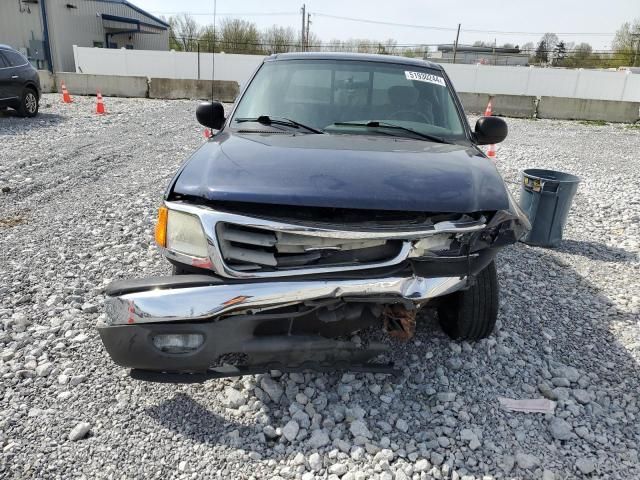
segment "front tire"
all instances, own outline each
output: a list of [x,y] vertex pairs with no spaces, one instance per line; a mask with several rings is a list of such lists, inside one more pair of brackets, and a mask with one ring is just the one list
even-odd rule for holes
[[499,290],[495,262],[493,261],[476,276],[476,282],[466,290],[453,293],[443,298],[438,310],[439,323],[447,335],[453,339],[460,340],[478,340],[488,337],[493,332],[497,318],[499,301],[498,296]]
[[19,106],[17,110],[19,115],[23,117],[34,117],[38,114],[39,108],[39,101],[37,93],[34,89],[30,88],[25,88],[21,98]]

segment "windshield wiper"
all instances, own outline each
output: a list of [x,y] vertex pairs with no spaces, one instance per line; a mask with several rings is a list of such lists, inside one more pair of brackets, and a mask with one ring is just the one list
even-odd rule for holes
[[436,142],[449,144],[452,143],[442,137],[420,132],[404,126],[385,122],[375,121],[370,121],[366,123],[352,122],[336,122],[332,125],[341,126],[360,126],[372,128],[384,128],[400,130],[422,138],[428,140]]
[[265,115],[259,115],[261,116],[250,118],[236,118],[235,121],[239,123],[246,122],[257,122],[266,125],[272,125],[272,124],[289,126],[296,128],[303,128],[311,132],[318,134],[323,134],[323,131],[288,118]]

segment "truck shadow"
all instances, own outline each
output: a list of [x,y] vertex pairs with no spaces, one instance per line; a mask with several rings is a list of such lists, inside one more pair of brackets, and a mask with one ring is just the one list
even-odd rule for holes
[[[304,375],[308,383],[299,385],[301,390],[310,385],[328,401],[327,407],[317,405],[317,394],[310,402],[328,423],[323,426],[332,438],[341,438],[353,443],[348,420],[336,412],[359,406],[366,412],[364,419],[372,433],[370,443],[382,448],[381,440],[387,436],[406,454],[411,450],[419,452],[419,458],[426,458],[438,451],[453,470],[480,475],[500,471],[497,466],[502,457],[496,451],[515,455],[514,446],[541,459],[543,465],[554,465],[571,477],[578,450],[594,453],[605,444],[632,446],[634,436],[637,393],[640,389],[640,343],[636,340],[638,316],[625,306],[619,307],[588,278],[572,268],[569,254],[580,255],[582,242],[568,242],[554,251],[518,245],[503,252],[498,260],[501,291],[500,323],[494,336],[476,343],[461,343],[460,352],[442,332],[433,313],[424,313],[415,338],[408,344],[386,339],[393,348],[390,358],[404,373],[396,382],[389,377],[358,374],[345,385],[341,373]],[[203,387],[194,386],[145,411],[161,425],[198,443],[223,444],[237,448],[239,436],[244,448],[258,443],[263,457],[277,459],[299,451],[313,451],[303,440],[290,444],[282,440],[261,444],[257,439],[263,427],[244,415],[223,410],[216,398],[202,393]],[[549,431],[548,418],[538,414],[511,413],[500,409],[497,397],[540,398],[543,390],[558,401],[556,413],[582,428],[580,438],[574,434],[570,442],[554,440]],[[619,448],[598,459],[598,475],[628,472],[627,478],[638,478],[640,463],[626,448]],[[277,379],[285,392],[279,404],[266,403],[270,425],[284,427],[296,400],[288,374]],[[589,243],[598,256],[598,275],[614,275],[618,266],[612,264],[636,257],[623,250],[611,252]],[[483,447],[472,452],[460,438],[461,428],[484,430]],[[552,380],[568,368],[573,372],[569,386],[556,386]],[[406,432],[392,428],[400,417],[415,426]],[[438,446],[438,437],[449,437],[450,446]],[[515,469],[509,475],[526,476],[532,473]],[[258,399],[253,390],[248,390],[249,404]],[[324,388],[317,391],[318,379]]]
[[624,262],[637,260],[638,256],[634,253],[621,248],[608,246],[602,243],[590,241],[563,240],[561,244],[554,250],[558,252],[581,255],[592,260],[610,262]]

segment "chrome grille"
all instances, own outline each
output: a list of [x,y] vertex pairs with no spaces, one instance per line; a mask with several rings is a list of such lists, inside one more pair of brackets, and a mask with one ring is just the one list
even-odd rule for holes
[[331,238],[270,230],[222,222],[217,224],[217,235],[222,257],[229,268],[238,271],[273,271],[299,269],[315,267],[361,266],[369,264],[373,267],[396,257],[402,249],[402,241],[383,239],[355,239]]

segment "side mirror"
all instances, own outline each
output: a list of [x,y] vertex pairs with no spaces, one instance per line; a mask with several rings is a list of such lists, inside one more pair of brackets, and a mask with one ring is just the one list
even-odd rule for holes
[[224,124],[225,120],[223,105],[219,102],[204,102],[199,104],[196,110],[196,117],[199,123],[204,126],[216,130],[220,130]]
[[496,144],[502,142],[506,137],[508,133],[508,128],[506,123],[502,118],[491,116],[484,116],[479,118],[475,126],[475,135],[477,144],[480,145]]

